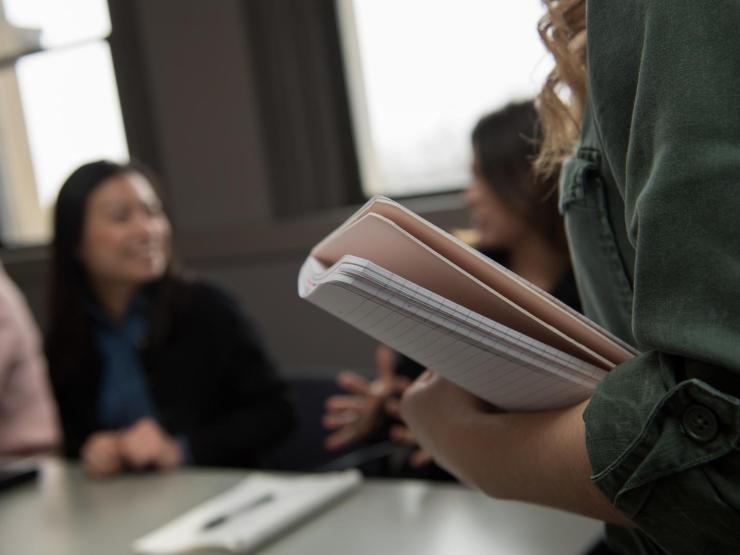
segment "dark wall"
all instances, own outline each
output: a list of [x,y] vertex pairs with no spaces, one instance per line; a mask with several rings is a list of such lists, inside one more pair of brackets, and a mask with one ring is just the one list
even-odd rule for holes
[[[338,95],[336,86],[325,81],[341,77],[333,73],[309,78],[306,87],[314,92],[310,99],[287,95],[285,100],[307,111],[316,102],[325,107],[309,115],[317,121],[307,127],[299,109],[291,119],[281,119],[286,144],[265,115],[281,108],[273,97],[266,98],[264,79],[276,79],[264,73],[264,58],[255,59],[265,48],[263,33],[255,38],[255,20],[275,27],[286,11],[244,9],[249,2],[237,0],[110,0],[114,31],[111,40],[131,152],[157,169],[163,176],[168,207],[174,224],[177,253],[188,269],[230,290],[257,324],[273,356],[289,375],[318,370],[330,373],[345,367],[368,368],[372,365],[373,341],[296,297],[297,272],[310,248],[356,208],[358,180],[346,115],[346,99],[327,101],[324,96]],[[7,269],[27,294],[36,313],[42,318],[46,260],[45,248],[3,254]],[[459,196],[420,198],[408,205],[442,226],[458,226],[466,222]],[[302,172],[290,172],[280,167],[290,149],[302,152]],[[305,188],[304,202],[283,211],[281,201],[294,187]],[[314,141],[306,128],[319,128],[327,153],[305,145]],[[315,33],[306,31],[306,39],[316,43],[319,30],[325,33],[326,19],[317,18]],[[289,59],[298,48],[289,48],[279,54],[267,48],[274,60]],[[292,125],[305,127],[300,137],[289,134]],[[294,0],[268,0],[289,7]],[[327,104],[337,104],[336,113],[327,113]],[[312,202],[315,196],[328,205],[321,207]],[[324,56],[325,48],[314,47],[317,56]],[[289,79],[282,67],[279,80]],[[282,148],[280,157],[269,155]],[[335,190],[326,195],[326,186]]]

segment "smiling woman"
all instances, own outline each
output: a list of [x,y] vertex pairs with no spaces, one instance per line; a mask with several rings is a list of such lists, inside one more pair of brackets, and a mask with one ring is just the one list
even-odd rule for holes
[[70,176],[60,190],[55,212],[49,327],[47,345],[50,373],[61,415],[66,455],[81,457],[85,469],[94,476],[108,476],[126,468],[172,468],[186,463],[243,466],[258,466],[263,451],[283,437],[292,423],[291,409],[284,395],[284,387],[251,327],[230,296],[207,284],[185,280],[173,270],[169,222],[154,187],[155,179],[147,169],[134,164],[123,165],[102,161],[83,165]]
[[158,278],[165,273],[168,262],[170,246],[170,225],[162,209],[161,203],[148,180],[141,173],[131,172],[110,177],[90,195],[84,223],[85,229],[81,242],[80,259],[93,277],[92,284],[100,300],[108,311],[117,318],[122,317],[136,286]]

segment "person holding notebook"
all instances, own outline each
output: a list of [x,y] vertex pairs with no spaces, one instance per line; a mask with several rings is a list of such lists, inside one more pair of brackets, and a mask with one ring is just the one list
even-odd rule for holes
[[740,279],[740,203],[736,192],[740,175],[739,44],[736,38],[740,9],[736,2],[644,1],[546,0],[547,13],[539,29],[557,64],[538,100],[546,131],[539,163],[542,171],[551,172],[564,161],[560,185],[560,206],[564,216],[585,314],[638,348],[642,354],[613,368],[588,400],[566,409],[525,413],[501,413],[429,370],[408,389],[402,401],[402,415],[420,442],[444,468],[492,496],[548,505],[606,521],[606,553],[740,553],[740,310],[736,286]]
[[51,310],[46,346],[53,389],[60,408],[66,456],[80,457],[84,468],[93,476],[109,476],[127,468],[173,468],[184,464],[230,466],[258,466],[265,451],[284,437],[292,426],[292,411],[283,385],[252,327],[229,295],[208,283],[187,279],[175,270],[171,250],[170,224],[155,190],[152,172],[139,165],[98,161],[79,167],[62,186],[56,203],[52,251]]
[[[557,210],[556,179],[539,179],[535,174],[533,166],[541,139],[541,127],[533,101],[510,103],[500,110],[481,117],[471,135],[473,157],[472,172],[473,180],[465,194],[473,225],[472,243],[482,252],[578,310],[580,305],[569,257],[562,220]],[[327,449],[339,449],[358,441],[372,442],[387,439],[389,433],[401,442],[414,442],[408,430],[397,421],[396,402],[389,403],[391,415],[386,415],[386,403],[424,371],[423,367],[406,357],[398,356],[386,347],[379,346],[376,358],[377,378],[371,382],[355,372],[342,372],[337,379],[338,383],[348,394],[330,397],[326,402],[325,426],[333,431],[326,439]],[[418,452],[408,460],[412,467],[424,466],[428,461],[426,453]],[[417,476],[434,477],[447,475],[432,469],[416,472]],[[398,423],[389,428],[391,420]]]

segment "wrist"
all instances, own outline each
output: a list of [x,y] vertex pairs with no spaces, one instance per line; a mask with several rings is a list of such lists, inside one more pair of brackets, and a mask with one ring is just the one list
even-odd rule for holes
[[516,464],[510,464],[513,457],[511,446],[510,432],[508,418],[510,414],[479,412],[459,415],[452,419],[446,424],[444,433],[440,435],[440,443],[436,446],[438,453],[433,456],[441,465],[464,482],[491,497],[502,499],[515,499],[512,481],[518,471]]

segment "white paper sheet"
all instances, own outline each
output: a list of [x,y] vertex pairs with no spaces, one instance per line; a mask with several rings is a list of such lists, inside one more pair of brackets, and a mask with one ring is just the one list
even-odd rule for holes
[[[356,469],[343,472],[294,476],[255,472],[233,488],[184,514],[168,524],[133,543],[133,552],[142,555],[161,555],[191,553],[218,550],[236,553],[244,553],[252,550],[352,491],[361,483],[362,477]],[[207,523],[223,515],[231,515],[223,523],[209,529],[205,527]]]

